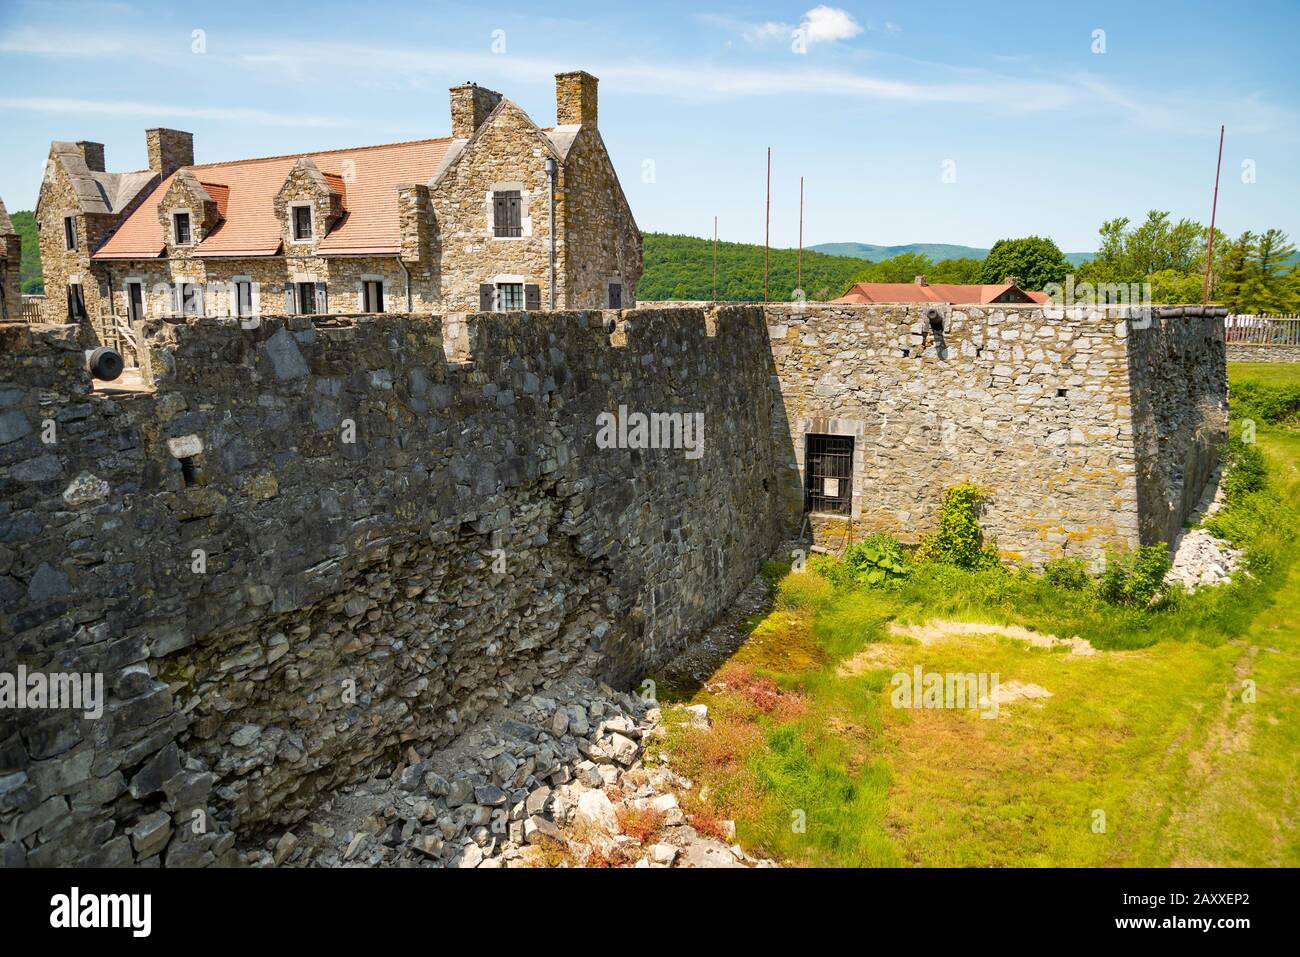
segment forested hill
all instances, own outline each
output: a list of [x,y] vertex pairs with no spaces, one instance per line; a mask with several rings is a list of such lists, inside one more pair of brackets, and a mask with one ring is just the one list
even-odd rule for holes
[[[643,275],[637,286],[637,298],[644,301],[663,300],[709,300],[713,298],[713,240],[679,235],[644,233]],[[717,246],[717,299],[723,301],[758,301],[763,299],[764,250],[762,245],[720,242]],[[866,260],[805,250],[803,254],[803,287],[808,300],[823,300],[837,297],[848,287],[850,278],[870,264]],[[770,262],[769,296],[772,301],[790,301],[796,282],[797,250],[772,248]]]

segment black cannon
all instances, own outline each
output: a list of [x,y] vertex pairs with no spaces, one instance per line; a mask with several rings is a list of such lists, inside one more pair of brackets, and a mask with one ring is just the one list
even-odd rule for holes
[[87,370],[95,380],[110,381],[117,379],[122,373],[124,369],[124,361],[122,355],[115,349],[102,346],[92,350],[87,350],[85,354]]

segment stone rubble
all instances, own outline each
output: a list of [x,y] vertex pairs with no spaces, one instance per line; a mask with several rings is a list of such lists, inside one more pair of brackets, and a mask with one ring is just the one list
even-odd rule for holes
[[[244,849],[241,860],[248,866],[364,866],[488,868],[537,866],[664,867],[755,867],[775,865],[695,829],[680,802],[694,784],[646,757],[645,743],[659,733],[661,714],[657,702],[614,690],[588,676],[589,668],[581,667],[494,713],[443,749],[424,754],[412,746],[397,765],[362,782],[342,788],[290,831],[268,834],[260,845]],[[690,720],[707,723],[707,710],[697,705]],[[722,821],[722,832],[734,837],[734,824]]]
[[[1201,587],[1226,583],[1242,564],[1242,552],[1202,528],[1193,528],[1182,532],[1175,540],[1170,568],[1165,578],[1165,584],[1179,584],[1191,590]],[[1223,507],[1223,496],[1220,474],[1216,474],[1212,479],[1196,510],[1194,520],[1198,522],[1205,516],[1211,515]]]

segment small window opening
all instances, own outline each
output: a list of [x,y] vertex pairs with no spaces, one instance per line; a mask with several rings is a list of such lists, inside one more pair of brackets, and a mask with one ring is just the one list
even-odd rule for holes
[[902,348],[902,357],[910,357],[910,348]]
[[292,208],[293,218],[293,232],[295,241],[306,241],[312,238],[312,212],[310,206],[297,206]]
[[178,459],[180,466],[185,486],[191,486],[197,483],[197,467],[192,456],[186,456]]
[[1056,391],[1056,397],[1063,398],[1067,397],[1068,391],[1066,388],[1058,388]]
[[808,433],[805,437],[805,511],[850,516],[852,507],[852,468],[854,437]]
[[77,242],[76,224],[74,217],[64,217],[64,226],[65,246],[67,251],[76,251],[78,247]]
[[191,226],[189,213],[183,212],[173,213],[173,233],[175,245],[189,245],[191,242]]

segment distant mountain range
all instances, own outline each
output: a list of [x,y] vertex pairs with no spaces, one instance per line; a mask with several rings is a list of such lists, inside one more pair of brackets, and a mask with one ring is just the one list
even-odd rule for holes
[[[850,257],[876,262],[905,253],[923,254],[936,262],[946,259],[964,258],[985,259],[990,249],[953,244],[933,243],[919,243],[890,246],[851,242],[818,244],[807,248],[825,254]],[[1066,259],[1073,265],[1078,265],[1093,258],[1096,254],[1092,252],[1065,253]]]

